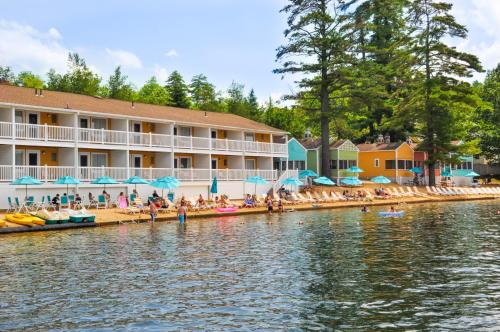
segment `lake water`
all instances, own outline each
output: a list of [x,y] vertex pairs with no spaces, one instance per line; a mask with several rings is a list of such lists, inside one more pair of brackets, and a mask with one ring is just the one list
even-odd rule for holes
[[354,209],[286,213],[280,216],[257,215],[192,221],[184,228],[172,223],[147,224],[0,236],[0,331],[69,331],[121,330],[142,331],[197,330],[230,331],[251,330],[268,331],[285,330],[444,330],[453,329],[498,331],[500,327],[500,216],[496,214],[500,205],[498,201],[447,203],[405,206],[406,216],[398,219],[381,219],[373,211],[365,215]]

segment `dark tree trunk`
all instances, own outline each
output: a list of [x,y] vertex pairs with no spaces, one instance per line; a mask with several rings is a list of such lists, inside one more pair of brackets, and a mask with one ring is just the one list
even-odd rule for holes
[[428,165],[429,177],[429,186],[434,186],[436,181],[435,172],[435,163],[431,163]]

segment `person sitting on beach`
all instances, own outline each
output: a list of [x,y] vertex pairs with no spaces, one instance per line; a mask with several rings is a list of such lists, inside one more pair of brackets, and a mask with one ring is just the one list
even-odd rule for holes
[[250,194],[247,194],[245,199],[242,205],[241,204],[241,208],[250,208],[254,207],[254,202]]
[[59,210],[60,206],[60,196],[59,194],[55,194],[57,195],[53,197],[51,201],[51,203],[54,207],[55,205],[56,210]]
[[124,192],[120,192],[117,198],[117,200],[119,207],[123,209],[128,207],[129,204],[128,199],[125,195]]
[[227,206],[227,202],[224,196],[225,195],[221,195],[221,196],[219,200],[219,204],[218,202],[219,207],[226,208]]
[[197,207],[201,208],[205,208],[207,205],[206,201],[203,198],[201,194],[200,194],[198,198],[196,203]]
[[104,197],[106,203],[105,207],[108,208],[110,207],[110,201],[111,199],[109,194],[104,190],[103,190],[102,194]]
[[74,202],[74,206],[76,207],[80,206],[78,207],[83,207],[82,204],[82,200],[81,196],[77,193],[75,195]]
[[156,198],[160,197],[159,196],[156,190],[154,190],[152,196],[152,197],[156,199]]

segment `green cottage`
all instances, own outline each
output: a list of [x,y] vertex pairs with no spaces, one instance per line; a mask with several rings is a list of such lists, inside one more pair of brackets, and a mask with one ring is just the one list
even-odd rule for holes
[[[338,140],[330,144],[330,158],[329,162],[330,174],[330,178],[335,179],[354,175],[356,174],[350,174],[344,170],[352,166],[357,166],[358,162],[358,155],[359,149],[349,140]],[[300,142],[307,151],[307,168],[319,174],[320,174],[321,156],[321,143],[320,139],[306,138],[300,141]]]

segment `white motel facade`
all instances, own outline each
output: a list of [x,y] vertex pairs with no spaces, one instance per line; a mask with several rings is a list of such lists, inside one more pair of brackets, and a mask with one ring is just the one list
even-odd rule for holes
[[[0,85],[0,191],[4,196],[23,197],[24,189],[9,185],[13,180],[22,176],[29,175],[42,181],[43,185],[29,187],[30,195],[37,196],[60,193],[66,190],[66,186],[57,186],[53,182],[59,178],[68,175],[80,180],[81,184],[69,190],[86,197],[89,192],[97,193],[103,187],[90,184],[93,179],[102,176],[108,176],[120,182],[134,175],[150,180],[165,176],[173,176],[181,180],[181,186],[175,190],[175,194],[194,195],[206,195],[214,177],[218,180],[218,192],[234,197],[241,197],[246,192],[253,192],[253,185],[245,184],[245,178],[258,175],[270,182],[258,187],[260,193],[279,185],[279,180],[293,172],[272,169],[276,162],[288,158],[287,132],[232,114],[209,112],[99,98],[90,96],[5,85]],[[111,195],[130,190],[129,186],[121,184],[106,187]],[[154,188],[147,186],[138,186],[139,192],[145,195],[150,194]],[[7,198],[0,200],[0,208],[6,207]]]

